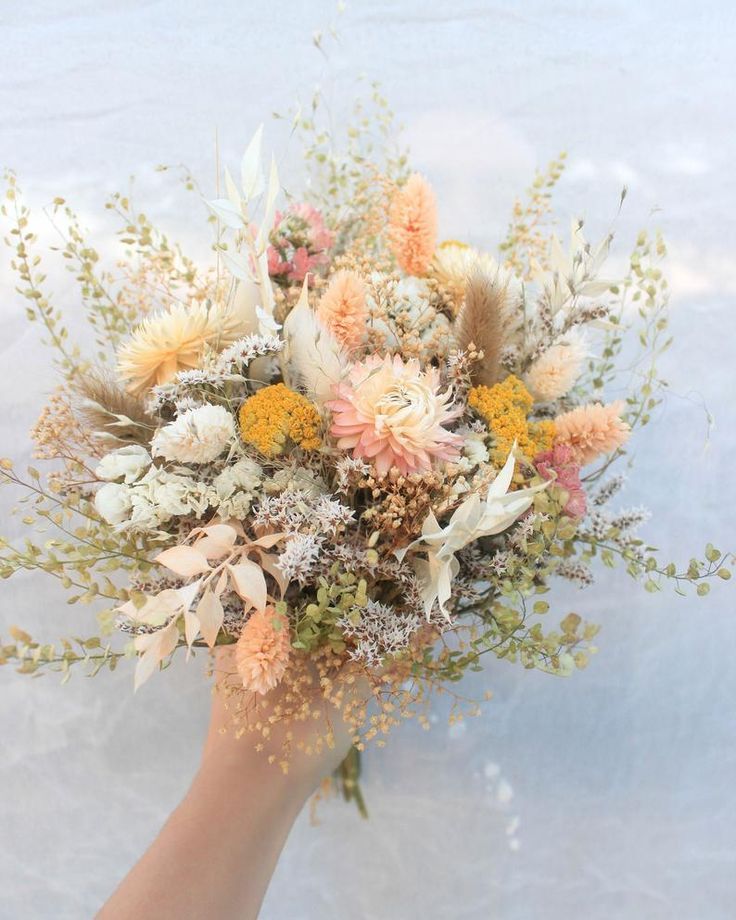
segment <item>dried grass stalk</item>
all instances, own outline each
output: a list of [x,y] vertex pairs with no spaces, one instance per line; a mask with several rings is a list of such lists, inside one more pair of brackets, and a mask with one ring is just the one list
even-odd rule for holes
[[146,409],[144,402],[140,397],[130,394],[109,374],[99,368],[85,372],[77,377],[74,387],[78,412],[91,429],[106,439],[122,443],[139,443],[147,445],[150,441],[151,432],[156,429],[156,420]]
[[472,344],[476,351],[483,351],[483,358],[474,364],[471,371],[472,384],[491,386],[498,381],[501,375],[500,357],[502,352],[504,319],[507,302],[507,288],[498,278],[480,270],[476,270],[470,277],[467,284],[464,303],[460,310],[456,320],[455,329],[458,347],[466,351]]

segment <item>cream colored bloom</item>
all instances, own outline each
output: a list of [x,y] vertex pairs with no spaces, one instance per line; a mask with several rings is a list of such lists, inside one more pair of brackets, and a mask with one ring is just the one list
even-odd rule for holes
[[452,240],[448,240],[440,244],[435,253],[430,268],[430,275],[436,279],[451,295],[458,305],[462,303],[468,279],[476,270],[480,270],[491,277],[495,277],[499,271],[499,265],[493,257],[463,243]]
[[532,365],[525,377],[525,383],[537,402],[550,402],[567,394],[574,385],[580,374],[585,356],[585,345],[578,336],[570,334],[565,339],[550,346]]
[[247,331],[234,312],[212,305],[197,304],[192,306],[176,305],[157,315],[147,319],[137,327],[131,338],[120,350],[118,357],[118,376],[127,383],[127,389],[134,394],[141,394],[155,386],[169,382],[178,371],[198,368],[207,347],[219,351],[231,344]]
[[426,552],[427,560],[413,556],[412,563],[420,583],[425,612],[428,619],[436,602],[444,615],[449,616],[446,604],[452,596],[452,583],[460,569],[455,554],[468,545],[485,536],[492,536],[503,532],[532,504],[535,494],[547,487],[548,483],[509,492],[512,482],[515,463],[512,449],[503,468],[489,487],[484,500],[476,490],[456,509],[445,527],[440,526],[434,513],[430,511],[423,523],[421,536],[407,546],[394,552],[397,558],[402,561],[410,550]]
[[132,501],[131,490],[125,485],[110,482],[104,485],[96,492],[94,502],[97,511],[106,522],[112,525],[119,525],[128,518],[132,509]]
[[100,479],[108,481],[123,479],[125,483],[131,483],[138,479],[151,465],[152,461],[150,455],[146,449],[140,445],[126,445],[102,457],[95,471],[96,476]]
[[235,436],[235,425],[233,417],[223,406],[204,405],[185,411],[175,420],[157,431],[152,440],[152,451],[155,456],[162,456],[168,461],[199,464],[211,462],[224,452]]

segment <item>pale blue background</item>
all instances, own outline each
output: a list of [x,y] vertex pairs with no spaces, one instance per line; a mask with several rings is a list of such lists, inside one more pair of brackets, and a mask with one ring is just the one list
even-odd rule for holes
[[[622,501],[651,507],[650,539],[681,563],[709,539],[734,546],[734,394],[736,146],[734,119],[736,22],[729,2],[502,2],[414,0],[355,3],[343,19],[341,44],[328,43],[330,65],[310,46],[309,34],[335,20],[332,3],[63,0],[24,3],[0,0],[0,164],[16,168],[35,206],[63,193],[96,229],[104,195],[138,174],[138,201],[186,241],[201,228],[197,203],[150,171],[157,162],[185,162],[207,187],[212,175],[215,127],[225,155],[234,157],[259,122],[321,82],[335,98],[336,117],[358,71],[381,79],[414,147],[414,161],[431,179],[439,194],[443,235],[493,245],[503,234],[514,195],[525,186],[536,165],[567,148],[571,164],[557,198],[562,216],[585,215],[592,235],[606,231],[624,182],[631,192],[616,230],[620,256],[641,224],[661,226],[669,241],[676,349],[665,360],[673,397],[655,424],[634,442],[638,471]],[[706,600],[646,595],[621,573],[600,578],[595,590],[559,596],[561,613],[573,608],[604,623],[599,654],[587,671],[565,682],[495,662],[473,686],[495,690],[495,702],[463,731],[448,731],[442,705],[430,735],[411,725],[369,756],[365,786],[372,818],[365,824],[337,802],[322,809],[319,829],[299,820],[262,913],[266,920],[402,920],[408,918],[723,920],[734,915],[736,864],[734,593],[724,585]],[[154,834],[189,783],[205,726],[207,698],[197,667],[181,664],[133,697],[129,670],[60,688],[52,676],[35,682],[0,672],[0,918],[88,918]],[[26,433],[52,380],[34,328],[27,327],[2,261],[0,453],[28,458]],[[90,627],[88,614],[65,607],[45,580],[30,576],[0,585],[0,629],[21,620],[49,638]],[[66,279],[53,282],[74,326],[75,300]],[[701,404],[706,403],[717,422],[708,447]],[[268,138],[283,151],[284,130],[267,123]]]

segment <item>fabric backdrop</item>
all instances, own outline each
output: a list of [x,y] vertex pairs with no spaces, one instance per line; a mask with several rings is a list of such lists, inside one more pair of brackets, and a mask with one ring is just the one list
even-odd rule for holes
[[[734,264],[736,23],[731,2],[530,0],[514,2],[407,0],[354,3],[342,18],[339,43],[324,38],[328,60],[311,44],[311,35],[337,19],[332,1],[180,0],[0,0],[0,165],[15,168],[37,211],[60,193],[76,206],[106,248],[110,239],[101,206],[108,192],[135,184],[137,201],[176,236],[205,252],[201,205],[154,165],[184,163],[211,189],[216,129],[223,159],[232,162],[259,122],[289,168],[298,166],[296,145],[271,117],[323,85],[338,125],[359,73],[380,79],[405,128],[417,165],[438,190],[442,235],[494,247],[504,232],[514,197],[542,164],[565,148],[571,157],[557,200],[563,222],[582,215],[592,239],[608,231],[624,183],[630,194],[615,225],[617,254],[623,261],[639,226],[662,227],[670,243],[673,325],[680,341],[662,363],[673,387],[667,407],[633,445],[638,468],[621,501],[653,510],[647,533],[661,551],[682,563],[709,540],[734,547]],[[372,818],[366,823],[337,800],[320,807],[318,828],[301,816],[279,866],[262,915],[267,920],[548,918],[718,920],[733,916],[736,870],[734,592],[723,584],[704,600],[644,592],[619,572],[600,575],[595,589],[557,591],[559,606],[603,623],[599,653],[586,671],[564,681],[494,661],[468,688],[496,694],[480,718],[449,730],[442,704],[429,734],[410,724],[367,757],[365,791]],[[200,665],[180,662],[133,697],[131,667],[59,687],[54,675],[34,681],[0,670],[0,918],[54,920],[89,917],[153,836],[189,784],[205,729],[208,701]],[[26,323],[2,254],[0,454],[28,460],[27,432],[54,381],[36,329]],[[31,575],[0,584],[0,633],[19,620],[47,639],[92,628],[91,611],[67,607],[45,579]],[[78,307],[68,277],[50,274],[71,326]],[[1,496],[4,532],[18,534],[7,490]],[[709,440],[703,405],[716,422]]]

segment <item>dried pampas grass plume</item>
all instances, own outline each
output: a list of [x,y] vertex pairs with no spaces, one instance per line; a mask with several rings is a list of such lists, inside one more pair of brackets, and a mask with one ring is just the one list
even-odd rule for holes
[[156,421],[146,410],[144,402],[140,397],[125,391],[112,376],[101,369],[94,369],[77,376],[74,386],[76,408],[89,428],[108,439],[122,444],[137,443],[148,445],[152,433],[156,427]]
[[389,246],[399,265],[407,274],[420,277],[426,275],[435,252],[437,240],[437,212],[435,195],[428,182],[419,173],[413,173],[405,184],[394,193],[389,208],[389,223],[388,234]]
[[455,335],[458,347],[465,351],[472,345],[476,351],[483,351],[483,358],[474,364],[470,372],[471,380],[474,385],[492,386],[501,377],[501,367],[500,360],[503,342],[504,317],[507,304],[507,287],[498,278],[480,270],[476,270],[470,276],[467,284],[464,303],[455,322]]

